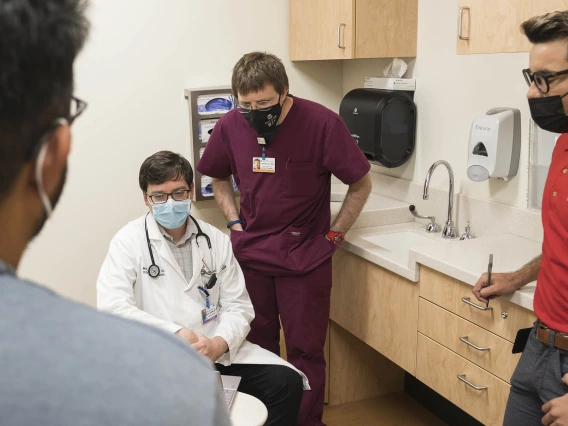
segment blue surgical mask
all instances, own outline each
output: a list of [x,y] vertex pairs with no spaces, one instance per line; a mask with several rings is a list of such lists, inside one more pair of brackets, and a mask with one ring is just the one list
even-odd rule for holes
[[169,199],[166,203],[160,204],[153,204],[152,206],[154,219],[166,229],[177,229],[183,225],[189,215],[191,202],[189,199],[181,201],[174,201],[173,199]]

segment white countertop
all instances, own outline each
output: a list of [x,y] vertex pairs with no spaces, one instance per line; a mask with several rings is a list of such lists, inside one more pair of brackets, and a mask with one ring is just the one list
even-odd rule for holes
[[[365,259],[414,282],[419,282],[419,264],[423,265],[470,285],[474,286],[482,273],[487,271],[489,255],[494,254],[493,273],[516,271],[541,253],[541,243],[506,233],[464,241],[443,239],[440,233],[426,233],[425,224],[414,222],[381,226],[353,229],[347,234],[343,248]],[[533,302],[536,283],[531,283],[513,294],[505,297],[512,302],[533,311]],[[372,242],[377,237],[385,239],[384,235],[396,233],[390,240],[394,248],[387,249]],[[411,246],[409,250],[404,250],[404,243]],[[406,238],[410,232],[412,238]],[[401,247],[397,251],[397,243]]]
[[[445,274],[469,285],[474,286],[482,273],[487,271],[489,255],[493,253],[493,273],[510,272],[516,271],[541,254],[541,243],[505,233],[500,235],[488,236],[465,241],[452,241],[447,244],[435,245],[427,247],[423,246],[412,249],[414,261]],[[536,282],[532,282],[513,294],[504,297],[516,304],[533,311],[534,292],[536,287]]]

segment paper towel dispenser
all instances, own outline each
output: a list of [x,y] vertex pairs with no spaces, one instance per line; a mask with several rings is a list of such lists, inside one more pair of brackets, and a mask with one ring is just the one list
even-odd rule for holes
[[401,166],[411,157],[415,147],[416,107],[413,100],[413,92],[358,88],[351,91],[343,98],[340,107],[340,114],[356,142],[369,161],[390,168]]

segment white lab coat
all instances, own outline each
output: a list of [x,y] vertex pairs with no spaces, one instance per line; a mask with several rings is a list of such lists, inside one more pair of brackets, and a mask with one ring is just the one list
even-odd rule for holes
[[[198,219],[200,228],[211,240],[212,250],[208,249],[205,238],[192,239],[193,275],[191,281],[187,282],[182,271],[172,253],[153,216],[149,214],[132,221],[120,230],[111,241],[109,251],[101,269],[97,282],[97,305],[99,309],[153,326],[173,334],[183,327],[203,334],[210,338],[220,335],[227,343],[230,350],[216,361],[222,364],[274,364],[294,367],[276,355],[245,340],[250,330],[250,323],[254,317],[254,311],[247,291],[241,269],[233,254],[230,239],[216,228]],[[218,317],[203,325],[201,312],[205,307],[205,298],[198,288],[202,283],[201,269],[205,262],[210,267],[218,272],[216,285],[210,290],[210,303],[218,307]],[[144,224],[146,218],[155,263],[160,269],[160,276],[156,278],[149,277],[147,270],[151,264]],[[303,376],[305,389],[310,389],[306,376],[297,370]]]

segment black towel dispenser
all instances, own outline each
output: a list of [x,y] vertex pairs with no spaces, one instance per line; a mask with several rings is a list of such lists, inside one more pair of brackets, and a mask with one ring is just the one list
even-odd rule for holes
[[390,168],[398,167],[408,161],[414,151],[416,127],[416,106],[413,100],[413,92],[358,88],[351,91],[345,95],[340,106],[340,114],[356,142],[369,161]]

